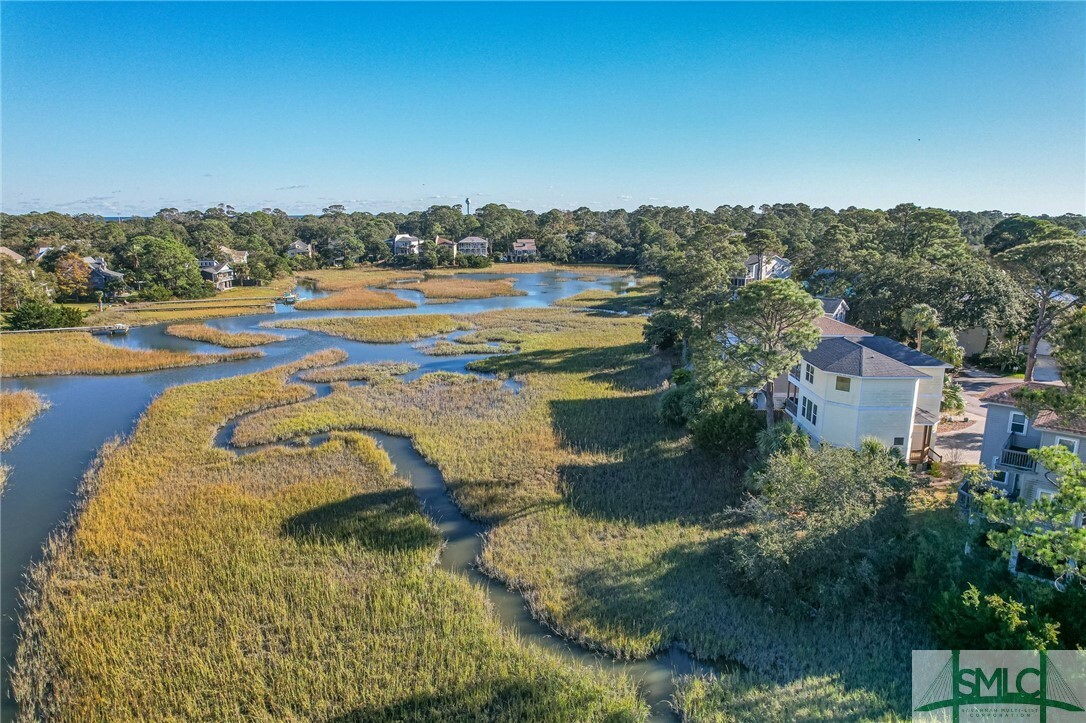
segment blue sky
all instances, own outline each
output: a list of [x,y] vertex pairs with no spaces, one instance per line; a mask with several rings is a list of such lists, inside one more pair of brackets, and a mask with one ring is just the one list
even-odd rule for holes
[[905,201],[951,208],[1053,213],[1086,211],[1086,3],[618,4],[2,3],[2,207],[7,212],[56,209],[66,212],[149,213],[163,207],[204,208],[223,201],[244,209],[275,206],[296,214],[340,202],[355,210],[404,210],[472,198],[475,205],[498,201],[522,208],[634,208],[643,203],[701,206],[803,201],[812,205],[886,207]]

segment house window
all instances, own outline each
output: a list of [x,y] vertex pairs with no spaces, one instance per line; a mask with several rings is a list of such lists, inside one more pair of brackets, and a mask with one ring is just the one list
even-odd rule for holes
[[1027,426],[1027,419],[1025,415],[1021,413],[1015,412],[1011,414],[1010,418],[1008,431],[1017,434],[1024,434]]
[[1071,452],[1073,453],[1077,452],[1077,440],[1068,438],[1057,437],[1055,441],[1056,445],[1063,446]]
[[848,377],[836,376],[835,387],[837,391],[848,392],[850,391],[851,379]]
[[805,396],[802,400],[802,416],[806,419],[813,425],[817,424],[818,406],[810,399]]
[[905,442],[905,437],[895,437],[893,441],[893,446],[900,447],[904,446]]
[[814,368],[811,364],[807,363],[805,366],[804,378],[807,383],[814,383]]

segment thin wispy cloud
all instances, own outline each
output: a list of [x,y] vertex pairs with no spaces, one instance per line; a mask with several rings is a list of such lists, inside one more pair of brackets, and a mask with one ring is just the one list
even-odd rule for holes
[[307,188],[308,186],[304,184],[298,184],[275,188],[274,191],[285,191],[303,189]]

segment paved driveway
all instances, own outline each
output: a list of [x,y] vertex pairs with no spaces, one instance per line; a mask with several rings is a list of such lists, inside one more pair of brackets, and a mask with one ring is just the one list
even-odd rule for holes
[[967,367],[963,374],[957,378],[957,382],[962,385],[966,409],[964,414],[975,422],[968,427],[960,430],[937,433],[934,447],[943,457],[944,461],[959,464],[979,464],[987,410],[987,406],[981,403],[980,398],[993,386],[1021,381],[1013,378],[994,375]]

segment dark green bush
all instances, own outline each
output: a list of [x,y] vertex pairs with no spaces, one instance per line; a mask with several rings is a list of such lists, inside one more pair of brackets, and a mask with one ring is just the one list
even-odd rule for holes
[[81,326],[85,314],[76,308],[35,300],[25,301],[21,306],[10,313],[7,320],[8,329],[21,330],[64,328]]

